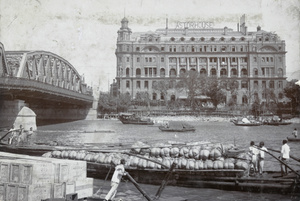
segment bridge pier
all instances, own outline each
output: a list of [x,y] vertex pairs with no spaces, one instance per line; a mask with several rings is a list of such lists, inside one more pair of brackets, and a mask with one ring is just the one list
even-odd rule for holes
[[25,106],[26,106],[25,101],[16,99],[17,100],[1,100],[0,107],[0,120],[1,124],[0,129],[9,128],[11,128],[20,110]]

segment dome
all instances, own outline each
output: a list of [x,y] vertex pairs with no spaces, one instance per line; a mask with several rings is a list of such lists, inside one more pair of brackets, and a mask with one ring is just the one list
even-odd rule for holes
[[124,22],[129,22],[127,18],[125,17],[124,17],[121,22],[123,23]]

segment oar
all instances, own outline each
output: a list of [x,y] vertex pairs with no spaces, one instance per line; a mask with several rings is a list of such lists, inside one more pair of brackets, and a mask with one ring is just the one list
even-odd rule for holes
[[300,176],[300,174],[296,171],[293,169],[288,165],[281,160],[279,159],[275,156],[269,152],[264,150],[257,146],[255,146],[256,148],[260,150],[265,152],[266,153],[270,155],[280,162],[282,164],[289,168],[291,171],[292,169],[292,173],[293,171],[296,175]]
[[[294,156],[290,155],[290,159],[291,158],[299,162],[300,162],[300,159]],[[271,148],[266,148],[269,150],[279,153],[281,153],[281,151],[275,150]]]

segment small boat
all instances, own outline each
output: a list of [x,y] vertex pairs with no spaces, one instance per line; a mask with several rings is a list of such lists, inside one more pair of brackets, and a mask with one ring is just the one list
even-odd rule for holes
[[146,118],[136,117],[135,114],[127,113],[121,113],[119,116],[119,120],[124,124],[128,124],[145,125],[153,125],[154,123],[150,118]]
[[287,140],[290,141],[296,142],[300,142],[300,138],[287,137]]
[[191,125],[186,123],[187,122],[181,122],[171,121],[167,123],[167,124],[159,126],[159,128],[161,131],[170,132],[185,132],[194,131],[196,130],[194,126]]
[[267,125],[271,125],[275,126],[284,125],[289,125],[293,123],[291,122],[281,122],[277,121],[279,122],[275,121],[270,121],[272,122],[265,122],[262,124]]
[[262,125],[262,123],[257,121],[253,122],[247,123],[240,121],[233,121],[233,123],[237,126],[258,126]]

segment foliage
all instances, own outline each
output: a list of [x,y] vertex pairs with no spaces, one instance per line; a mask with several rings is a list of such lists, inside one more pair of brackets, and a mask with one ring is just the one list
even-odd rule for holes
[[128,108],[131,104],[131,99],[129,94],[120,94],[119,97],[116,97],[112,96],[108,93],[100,93],[98,104],[98,112],[103,113],[115,113],[127,111]]
[[291,80],[291,81],[287,83],[287,85],[284,89],[284,93],[287,98],[291,101],[291,105],[294,112],[295,111],[297,110],[297,107],[300,103],[300,86],[296,84],[297,80]]

